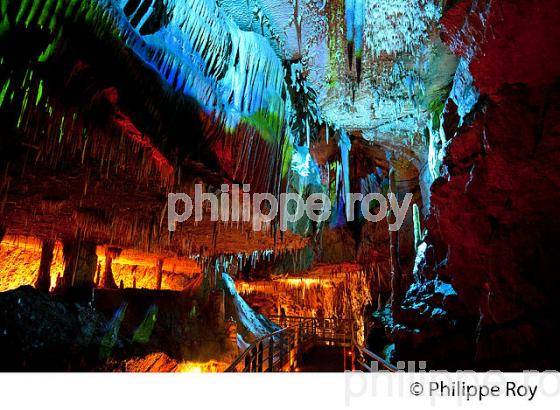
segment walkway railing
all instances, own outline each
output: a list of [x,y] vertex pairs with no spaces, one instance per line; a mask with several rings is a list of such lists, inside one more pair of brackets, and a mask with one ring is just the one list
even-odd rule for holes
[[[313,346],[324,345],[342,347],[344,358],[344,370],[357,370],[369,372],[379,370],[397,371],[397,368],[384,359],[358,344],[356,337],[356,322],[349,319],[327,318],[316,318],[293,316],[271,316],[270,319],[278,324],[282,329],[259,338],[240,354],[237,358],[225,371],[230,372],[275,372],[293,370],[301,360],[302,355]],[[350,359],[350,364],[346,363],[348,355]]]
[[317,318],[298,316],[270,316],[269,319],[283,327],[291,326],[303,321],[312,320],[314,324],[314,330],[313,334],[314,338],[314,344],[323,344],[342,347],[344,346],[349,347],[351,346],[354,321],[349,319],[329,318]]
[[317,329],[316,321],[310,317],[304,320],[291,321],[292,323],[282,329],[262,337],[258,339],[253,343],[224,371],[228,372],[276,372],[283,371],[295,368],[303,353],[309,346],[312,342]]
[[355,329],[352,330],[352,346],[351,350],[352,360],[352,371],[356,370],[366,372],[374,372],[382,370],[392,372],[396,372],[398,369],[387,360],[372,352],[368,349],[357,342]]

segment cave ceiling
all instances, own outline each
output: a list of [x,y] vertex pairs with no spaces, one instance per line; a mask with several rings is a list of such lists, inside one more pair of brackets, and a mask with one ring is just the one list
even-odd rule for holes
[[[285,177],[334,164],[344,170],[349,151],[365,165],[358,168],[354,184],[377,170],[386,177],[390,167],[400,164],[390,158],[402,156],[419,171],[427,161],[426,124],[432,120],[431,101],[452,79],[458,62],[440,43],[437,24],[441,7],[429,0],[387,2],[376,0],[335,1],[265,0],[98,0],[90,2],[37,2],[9,3],[8,33],[4,38],[5,61],[16,66],[32,60],[33,64],[18,77],[6,72],[2,99],[16,134],[23,136],[23,142],[5,142],[16,156],[8,161],[4,220],[13,235],[26,234],[67,238],[87,232],[92,241],[193,256],[201,249],[213,249],[214,254],[241,251],[302,248],[308,241],[289,231],[281,240],[266,233],[250,235],[244,228],[209,224],[188,225],[173,238],[161,229],[167,191],[188,191],[200,180],[213,190],[222,183],[249,182],[257,192],[285,190]],[[298,185],[325,185],[317,171],[315,181],[297,174]],[[75,131],[82,127],[82,139]]]

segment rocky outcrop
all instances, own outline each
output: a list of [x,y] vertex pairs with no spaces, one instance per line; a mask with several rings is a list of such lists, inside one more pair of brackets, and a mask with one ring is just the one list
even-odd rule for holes
[[276,329],[275,325],[253,311],[235,294],[215,292],[208,297],[202,297],[184,292],[126,289],[122,290],[98,289],[93,293],[77,289],[65,295],[50,295],[28,286],[0,293],[0,371],[13,371],[187,371],[217,371],[215,364],[219,362],[218,368],[222,370],[238,355],[238,347],[231,346],[225,317],[237,323],[237,330],[249,344],[262,332],[266,333]]
[[106,318],[90,307],[77,304],[58,302],[49,295],[34,289],[30,286],[25,286],[0,294],[0,370],[5,371],[52,371],[83,370],[95,366],[98,362],[98,354]]
[[[393,331],[398,359],[428,360],[428,367],[516,370],[558,368],[560,361],[554,345],[560,330],[554,312],[558,311],[557,293],[560,287],[555,250],[560,224],[556,214],[560,197],[559,157],[560,138],[560,59],[558,18],[560,11],[554,1],[464,1],[457,2],[443,15],[444,39],[454,52],[469,62],[468,66],[480,95],[478,102],[462,123],[456,120],[457,107],[448,102],[446,135],[448,139],[441,177],[432,184],[430,216],[427,223],[429,233],[424,254],[418,263],[419,283],[410,288]],[[441,286],[447,287],[450,292],[440,295],[432,290]],[[454,116],[457,127],[448,127]]]
[[177,371],[178,365],[177,361],[171,358],[164,353],[153,353],[144,357],[130,360],[126,362],[126,372],[155,372],[159,373],[166,372],[173,372]]

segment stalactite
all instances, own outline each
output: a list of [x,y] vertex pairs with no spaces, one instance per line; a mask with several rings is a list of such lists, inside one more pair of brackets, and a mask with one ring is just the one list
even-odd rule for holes
[[355,6],[356,0],[345,0],[345,22],[346,32],[347,52],[349,68],[352,69],[352,65],[354,54],[354,28]]
[[354,39],[355,51],[356,63],[357,81],[359,85],[361,78],[362,66],[363,44],[364,18],[365,14],[364,5],[365,0],[355,0],[354,31]]
[[[94,28],[100,37],[116,36],[164,77],[175,90],[195,98],[204,109],[202,115],[210,119],[205,134],[212,138],[213,130],[218,130],[222,141],[244,120],[259,114],[262,120],[253,124],[258,133],[250,136],[249,141],[262,138],[274,148],[273,160],[267,166],[276,169],[285,149],[282,139],[284,135],[283,125],[285,108],[282,96],[285,86],[283,65],[264,37],[254,33],[241,31],[235,24],[212,0],[191,0],[185,1],[165,0],[163,5],[168,15],[167,23],[153,34],[143,34],[140,30],[154,11],[153,5],[142,2],[134,10],[125,12],[126,2],[114,2],[110,0],[95,0],[84,2],[58,0],[55,7],[51,0],[32,0],[29,7],[23,5],[18,12],[18,18],[24,19],[27,25],[45,24],[60,37],[65,21],[75,22],[83,19]],[[141,146],[163,172],[163,179],[169,179],[170,168],[158,151],[149,146],[149,139],[135,128],[128,118],[120,113],[115,119],[115,126]],[[27,102],[32,98],[36,105],[45,100],[42,79],[35,88],[40,92],[27,96],[28,92],[34,93],[33,86],[28,90],[25,81],[21,88],[25,93],[18,127],[27,128]],[[47,127],[53,133],[58,127],[63,140],[70,134],[67,119],[74,113],[49,121],[57,125]],[[109,145],[107,151],[103,150],[101,167],[105,173],[122,161],[113,161],[114,153]],[[278,185],[270,177],[278,172],[250,172],[247,167],[242,174],[263,175],[259,184]],[[4,104],[5,96],[12,85],[9,81],[1,85],[0,104]],[[60,150],[53,143],[53,163]],[[250,167],[244,158],[235,157],[243,166]],[[271,155],[255,152],[252,159]],[[60,46],[53,41],[50,56]],[[57,116],[58,106],[48,112]],[[96,141],[89,138],[84,141]]]
[[419,244],[420,244],[422,235],[421,232],[420,212],[417,204],[413,204],[413,211],[414,233],[415,248],[418,248]]
[[345,210],[347,219],[349,219],[350,211],[350,207],[349,194],[351,193],[350,188],[350,174],[349,157],[349,153],[351,149],[351,143],[348,135],[345,130],[341,130],[339,137],[339,144],[341,155],[341,165],[343,182]]
[[365,0],[367,4],[365,38],[369,48],[376,58],[383,53],[394,55],[405,52],[417,53],[422,45],[429,41],[429,27],[437,21],[441,14],[439,3],[432,0],[394,0],[389,2],[381,0]]

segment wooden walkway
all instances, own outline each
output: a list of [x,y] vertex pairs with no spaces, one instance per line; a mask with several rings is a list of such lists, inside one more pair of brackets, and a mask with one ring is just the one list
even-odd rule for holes
[[[293,316],[283,317],[269,317],[282,328],[258,339],[236,358],[225,372],[272,372],[295,371],[371,371],[382,370],[395,371],[396,368],[379,356],[358,345],[355,338],[356,324],[352,319],[297,317]],[[318,363],[322,360],[330,360],[331,363]],[[333,363],[342,363],[342,368]]]

